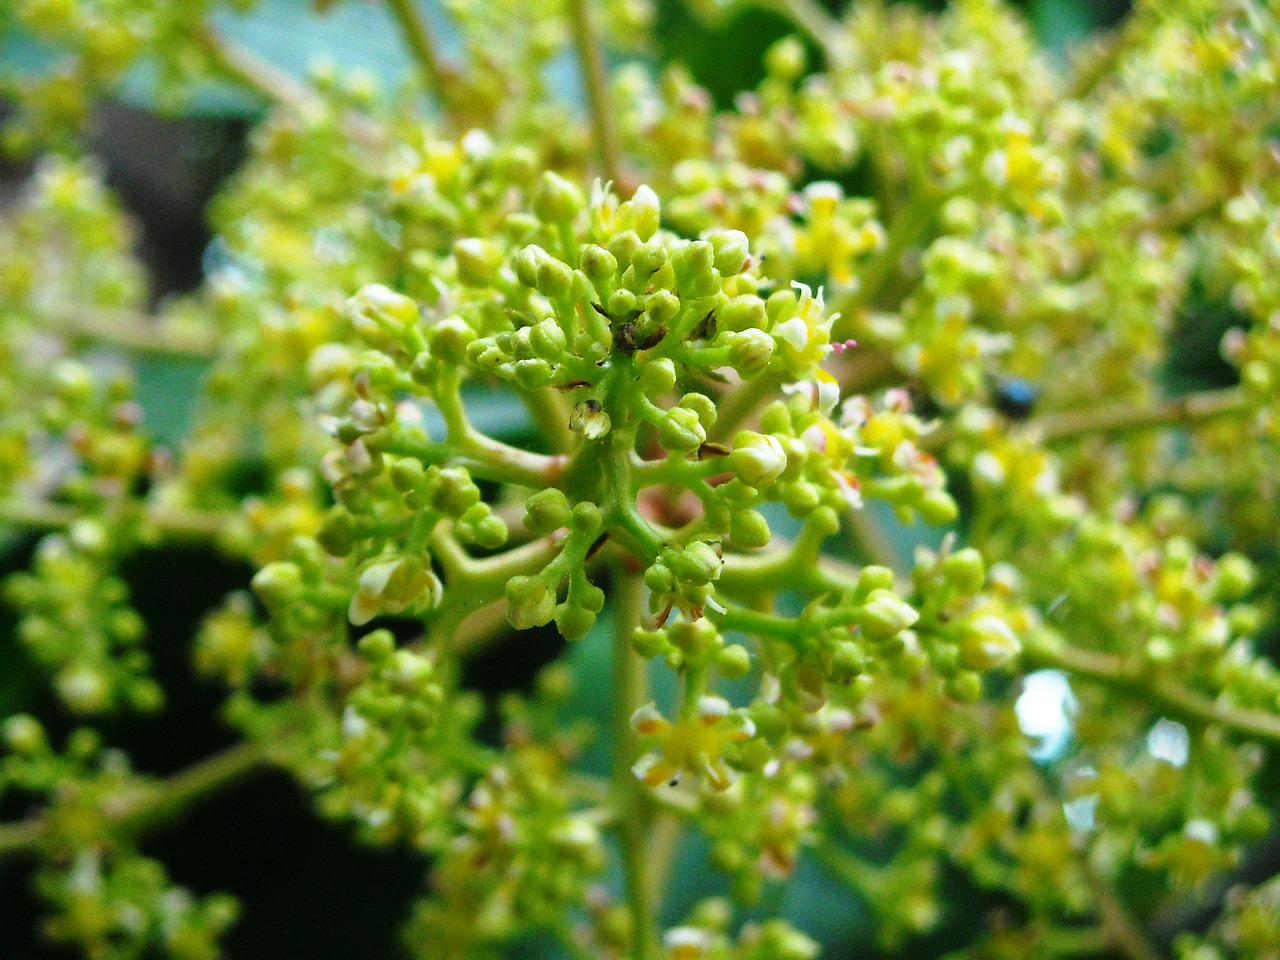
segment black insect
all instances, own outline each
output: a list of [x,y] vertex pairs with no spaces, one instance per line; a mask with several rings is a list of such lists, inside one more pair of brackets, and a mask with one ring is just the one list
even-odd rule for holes
[[613,345],[615,349],[624,354],[633,354],[637,348],[635,337],[635,327],[633,323],[624,320],[616,325],[613,332]]
[[1003,379],[996,384],[994,400],[996,409],[1010,419],[1021,420],[1028,418],[1032,413],[1041,393],[1041,387],[1024,378],[1010,377]]

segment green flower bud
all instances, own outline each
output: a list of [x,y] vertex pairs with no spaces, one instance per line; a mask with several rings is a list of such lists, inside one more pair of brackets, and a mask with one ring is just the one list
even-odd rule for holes
[[962,703],[975,703],[980,699],[982,692],[982,682],[980,674],[969,671],[963,671],[947,679],[945,683],[945,688],[947,695]]
[[709,620],[703,618],[696,620],[679,620],[668,629],[668,638],[672,646],[680,650],[685,656],[686,662],[695,663],[705,662],[708,655],[719,652],[724,644],[715,627]]
[[687,298],[698,298],[710,296],[719,290],[719,279],[713,268],[715,253],[711,244],[706,241],[695,241],[678,250],[673,265],[680,295]]
[[251,586],[266,606],[273,610],[283,609],[299,599],[303,590],[303,581],[301,571],[297,564],[287,561],[275,561],[260,569],[252,578]]
[[675,452],[690,452],[698,449],[706,440],[706,433],[696,412],[683,407],[677,407],[668,411],[658,429],[659,441],[665,449]]
[[568,641],[576,641],[586,636],[593,626],[596,620],[596,613],[578,606],[565,603],[558,606],[555,615],[555,623],[561,635]]
[[780,492],[782,501],[793,515],[800,517],[806,517],[820,506],[822,494],[820,489],[812,483],[802,480],[798,480],[781,486]]
[[733,298],[717,310],[717,325],[719,330],[727,332],[738,332],[763,329],[767,322],[765,302],[759,297],[754,295],[741,295]]
[[646,569],[644,577],[645,583],[649,590],[656,595],[664,595],[670,593],[675,587],[675,576],[667,565],[661,562],[656,562]]
[[552,367],[546,360],[538,359],[525,359],[517,362],[515,366],[515,376],[516,382],[521,388],[531,391],[542,389],[550,383],[553,375]]
[[432,481],[428,494],[428,502],[433,509],[450,517],[458,518],[480,500],[480,492],[465,469],[460,467],[441,468]]
[[1245,596],[1252,590],[1255,580],[1255,572],[1253,564],[1243,555],[1236,553],[1226,553],[1217,561],[1214,577],[1215,597],[1221,602],[1233,602]]
[[734,644],[725,646],[719,653],[716,660],[716,667],[718,672],[727,679],[735,679],[744,676],[750,672],[752,665],[750,654],[744,646]]
[[622,318],[630,316],[637,308],[637,299],[636,294],[629,290],[623,288],[615,291],[610,295],[606,308],[611,317]]
[[630,230],[616,236],[610,241],[608,249],[618,262],[619,270],[624,271],[630,267],[633,258],[638,250],[643,246],[643,242],[636,232]]
[[943,561],[942,570],[945,579],[955,590],[964,595],[975,595],[981,588],[985,580],[985,567],[981,554],[973,548],[966,548],[950,555]]
[[725,335],[729,348],[729,365],[745,378],[749,378],[762,372],[767,368],[772,358],[775,347],[775,341],[768,333],[757,329],[750,329]]
[[558,489],[549,488],[537,492],[526,501],[524,523],[527,530],[535,536],[543,536],[568,525],[570,517],[570,508],[565,494]]
[[389,471],[389,478],[397,491],[404,493],[421,488],[424,484],[426,479],[425,469],[421,462],[415,459],[406,457],[396,459]]
[[708,238],[714,252],[714,267],[721,275],[728,277],[741,273],[750,256],[749,243],[747,236],[739,230],[726,230],[711,234]]
[[894,637],[918,621],[919,615],[912,607],[889,590],[877,589],[871,592],[863,606],[855,613],[856,621],[864,634],[873,641],[884,641]]
[[540,578],[528,576],[515,576],[508,581],[505,592],[508,602],[507,620],[515,629],[522,630],[545,625],[550,622],[554,614],[556,605],[554,595]]
[[582,271],[594,284],[598,285],[615,277],[618,271],[618,262],[614,255],[604,248],[593,244],[585,247],[582,252],[580,261]]
[[381,629],[370,632],[358,642],[358,650],[367,660],[376,665],[385,661],[394,653],[396,646],[393,634],[389,630]]
[[434,671],[431,662],[425,658],[410,651],[401,649],[394,652],[390,657],[386,665],[389,680],[393,689],[399,692],[411,695],[422,693],[431,682]]
[[961,662],[970,669],[979,671],[992,669],[1001,666],[1017,656],[1021,649],[1021,645],[1009,624],[1002,618],[993,614],[983,614],[966,623],[960,644]]
[[327,343],[315,348],[307,362],[307,380],[312,389],[318,389],[330,383],[350,380],[357,366],[356,353],[345,345],[334,343]]
[[632,227],[641,240],[647,241],[656,233],[660,225],[660,202],[655,192],[646,185],[642,185],[636,190],[629,203]]
[[735,547],[742,549],[756,549],[767,545],[771,539],[771,530],[765,517],[756,510],[734,510],[730,516],[729,535]]
[[581,191],[573,184],[551,171],[546,171],[534,194],[533,201],[533,209],[538,218],[545,223],[571,223],[585,207],[585,200]]
[[351,513],[340,507],[334,507],[327,515],[316,535],[316,540],[326,552],[335,557],[347,556],[353,548],[355,541],[355,522]]
[[83,714],[96,713],[106,709],[111,703],[111,691],[109,683],[102,673],[87,665],[75,664],[55,674],[54,685],[58,696],[70,711]]
[[571,514],[569,524],[575,531],[589,535],[593,535],[599,531],[603,524],[603,516],[599,508],[595,503],[588,501],[583,501],[574,505]]
[[419,307],[413,300],[381,284],[370,284],[363,287],[346,302],[345,313],[357,334],[375,346],[382,346],[389,338],[400,339],[406,330],[416,324],[419,318]]
[[64,359],[57,361],[52,370],[52,387],[58,398],[71,405],[84,403],[92,397],[94,388],[92,375],[84,365],[74,360]]
[[847,641],[838,644],[832,656],[831,669],[832,680],[842,683],[846,683],[865,672],[867,664],[867,656],[858,644]]
[[476,333],[461,317],[448,317],[429,329],[426,338],[428,347],[432,356],[452,368],[462,366],[467,356],[467,348],[476,338]]
[[680,582],[696,585],[706,584],[719,579],[723,563],[720,553],[713,544],[703,541],[695,541],[678,551],[670,551],[665,563]]
[[19,714],[10,717],[4,721],[2,729],[5,746],[16,755],[30,757],[42,752],[46,747],[47,743],[43,727],[36,719],[26,714]]
[[643,245],[634,253],[629,270],[642,284],[638,292],[643,292],[643,284],[669,262],[667,247],[657,241]]
[[487,504],[477,503],[466,511],[458,521],[455,529],[462,542],[475,544],[484,549],[497,549],[506,543],[509,533],[506,523],[489,508]]
[[545,256],[538,265],[535,277],[535,285],[539,292],[550,299],[557,299],[565,295],[569,290],[573,281],[573,271],[568,265],[553,257]]
[[925,522],[934,525],[945,525],[954,522],[958,515],[958,509],[956,503],[944,490],[930,490],[921,500],[918,507],[920,515]]
[[729,459],[736,474],[741,481],[751,487],[757,487],[775,481],[787,467],[788,459],[781,443],[773,436],[746,431],[741,431],[734,436],[733,449]]
[[642,391],[651,399],[661,396],[673,389],[676,383],[677,375],[674,362],[666,357],[643,364],[639,381]]
[[679,299],[669,291],[663,290],[657,290],[645,298],[645,311],[648,317],[650,327],[655,330],[669,323],[679,311],[681,305]]
[[516,275],[521,284],[530,288],[537,288],[537,274],[540,264],[550,256],[546,251],[537,245],[528,245],[520,250],[514,257],[512,263]]
[[530,330],[529,336],[531,348],[537,356],[544,360],[555,362],[562,359],[567,345],[567,339],[563,330],[554,319],[546,319],[534,325]]
[[772,44],[765,53],[764,62],[769,74],[783,80],[793,81],[802,76],[806,68],[807,57],[803,43],[795,36],[788,36]]
[[604,591],[590,583],[582,583],[572,591],[574,602],[582,608],[597,614],[603,610],[606,599]]
[[714,402],[704,394],[698,393],[689,393],[682,396],[679,402],[680,407],[694,411],[703,427],[709,429],[714,426],[717,418],[717,412]]
[[503,256],[500,248],[490,241],[478,238],[466,238],[455,241],[452,250],[459,279],[467,285],[479,287],[487,286],[493,282],[502,263]]
[[876,565],[867,565],[861,570],[858,577],[857,589],[858,595],[867,596],[875,590],[890,590],[894,587],[895,577],[893,570],[887,567]]
[[631,633],[630,641],[634,651],[643,658],[648,659],[666,652],[668,645],[665,634],[661,631],[650,631],[637,628]]

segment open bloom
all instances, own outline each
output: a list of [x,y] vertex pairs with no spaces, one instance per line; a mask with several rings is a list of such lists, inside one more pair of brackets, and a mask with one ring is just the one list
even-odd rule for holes
[[753,737],[756,731],[753,722],[741,712],[734,711],[725,699],[715,696],[703,696],[690,714],[673,723],[665,719],[652,701],[641,707],[632,716],[631,727],[642,736],[656,740],[656,749],[641,757],[633,766],[633,773],[648,786],[677,782],[682,771],[705,777],[712,789],[722,791],[732,785],[738,774],[726,763],[726,749]]

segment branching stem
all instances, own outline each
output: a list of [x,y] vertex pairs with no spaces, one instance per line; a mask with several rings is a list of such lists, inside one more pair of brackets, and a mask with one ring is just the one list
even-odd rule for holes
[[455,91],[452,86],[458,80],[453,70],[445,64],[437,50],[429,25],[412,0],[386,0],[391,12],[399,27],[407,45],[418,65],[424,84],[437,95],[441,106],[447,116],[454,118]]
[[1192,394],[1143,406],[1109,407],[1093,408],[1037,418],[1028,425],[1028,430],[1033,431],[1047,444],[1060,443],[1092,435],[1116,435],[1169,426],[1192,426],[1223,417],[1243,413],[1247,408],[1245,393],[1240,388],[1226,388]]
[[1024,659],[1029,666],[1058,668],[1079,677],[1130,693],[1190,722],[1217,724],[1243,736],[1280,744],[1280,715],[1222,704],[1183,686],[1170,677],[1152,674],[1151,669],[1110,654],[1074,648],[1038,645],[1024,649]]
[[[241,779],[267,763],[266,754],[257,743],[242,742],[169,777],[143,786],[110,811],[109,818],[114,827],[135,831],[146,831],[175,818],[196,802]],[[0,858],[36,850],[49,832],[49,823],[42,815],[24,821],[0,825]]]

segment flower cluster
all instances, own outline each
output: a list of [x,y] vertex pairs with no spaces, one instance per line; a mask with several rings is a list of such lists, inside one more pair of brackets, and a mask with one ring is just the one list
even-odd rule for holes
[[[617,54],[653,51],[652,8],[634,0],[447,4],[462,50],[443,57],[413,2],[388,0],[419,75],[391,97],[332,64],[286,79],[225,39],[212,1],[21,0],[0,15],[57,54],[49,72],[0,82],[18,105],[11,146],[67,145],[95,97],[151,68],[170,106],[211,77],[251,84],[274,104],[250,135],[246,161],[213,201],[204,283],[149,315],[130,224],[90,160],[46,157],[0,229],[0,527],[36,530],[29,567],[4,583],[22,656],[77,718],[164,706],[122,569],[150,544],[202,544],[253,568],[205,620],[191,646],[196,669],[229,688],[222,714],[244,743],[164,780],[138,773],[98,732],[75,730],[59,753],[40,702],[4,720],[0,793],[40,808],[30,820],[0,823],[0,856],[30,855],[52,938],[99,958],[215,958],[234,903],[177,888],[138,846],[145,833],[216,787],[268,763],[285,771],[366,844],[406,846],[424,858],[424,891],[403,934],[413,956],[487,960],[547,937],[570,955],[635,960],[812,960],[823,946],[772,910],[796,875],[852,890],[888,952],[942,929],[964,959],[1175,952],[1181,960],[1261,960],[1276,953],[1275,888],[1241,869],[1270,827],[1280,728],[1280,674],[1274,662],[1278,497],[1280,18],[1261,0],[1141,0],[1120,31],[1090,41],[1062,68],[998,0],[957,0],[940,13],[864,2],[837,18],[802,0],[771,4],[801,30],[767,49],[760,83],[723,110],[685,67],[631,63],[605,76],[601,31]],[[146,370],[169,357],[206,364],[191,424],[167,451],[147,418]],[[559,652],[526,696],[485,697],[468,680],[475,653],[536,637]],[[702,854],[733,895],[677,905],[672,874]],[[1194,906],[1195,889],[1232,887],[1211,930],[1167,932]],[[571,52],[583,69],[586,115],[558,95],[551,78]],[[958,918],[956,889],[1009,909]]]

